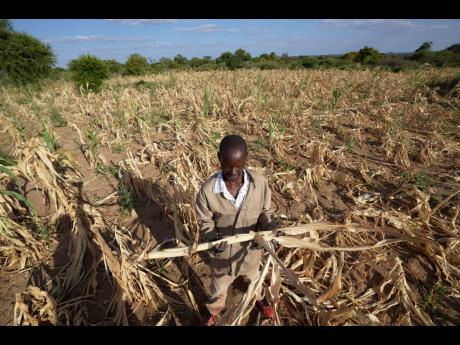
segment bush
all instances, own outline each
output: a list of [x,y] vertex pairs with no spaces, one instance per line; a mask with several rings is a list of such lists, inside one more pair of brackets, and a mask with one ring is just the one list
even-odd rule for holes
[[4,27],[0,33],[0,75],[4,75],[17,84],[22,84],[35,82],[50,75],[55,61],[55,57],[50,46],[43,43],[39,40],[25,33],[18,33],[9,31]]
[[256,67],[257,67],[262,70],[266,70],[277,69],[281,68],[282,66],[278,61],[268,60],[262,59],[256,63]]
[[298,60],[294,60],[296,61],[293,61],[289,63],[288,63],[287,67],[291,70],[293,70],[303,68],[302,63],[301,65],[301,61]]
[[460,44],[455,44],[453,45],[452,45],[445,49],[448,51],[451,51],[457,54],[460,54]]
[[228,69],[226,63],[224,62],[218,62],[216,65],[216,69],[219,70],[226,70]]
[[75,82],[76,86],[79,88],[82,86],[88,90],[95,92],[99,92],[104,80],[109,78],[109,70],[106,64],[101,60],[94,56],[90,55],[83,55],[76,59],[72,60],[69,64],[69,70],[71,73],[71,80]]
[[230,52],[225,52],[220,55],[216,60],[216,63],[220,65],[224,63],[226,67],[227,67],[232,70],[237,69],[243,67],[243,63],[251,60],[251,55],[245,51],[246,50],[240,48],[236,50],[235,54],[234,54]]
[[307,68],[314,68],[318,66],[319,62],[319,60],[318,59],[313,57],[307,57],[309,56],[302,58],[301,63],[302,67]]
[[340,58],[330,57],[323,57],[319,59],[319,64],[321,67],[330,68],[338,67],[342,66],[346,64],[346,60],[338,59]]
[[381,56],[381,54],[376,49],[365,46],[365,47],[359,50],[356,56],[355,61],[360,63],[364,65],[375,64],[380,60]]
[[379,65],[393,72],[398,72],[416,68],[420,66],[417,62],[405,59],[398,57],[386,57],[381,59],[379,62]]
[[242,63],[241,67],[245,69],[256,69],[258,67],[257,63],[256,63],[253,61],[246,61]]
[[187,65],[188,63],[188,62],[187,58],[181,55],[182,54],[177,54],[174,58],[175,63],[180,66],[183,65]]
[[120,63],[114,59],[110,59],[112,60],[104,60],[104,64],[105,62],[111,75],[118,75],[123,74],[124,70],[124,68],[123,64]]
[[232,59],[234,59],[233,53],[229,52],[224,52],[216,59],[216,63],[219,64],[225,64],[225,66],[230,66],[230,63]]
[[199,67],[196,68],[196,70],[201,71],[216,70],[217,68],[217,64],[213,62],[209,63],[207,63],[199,66]]
[[13,30],[12,25],[10,20],[6,19],[0,19],[0,39],[5,39],[13,33]]
[[443,96],[447,96],[457,88],[458,91],[457,85],[460,83],[460,74],[458,74],[453,76],[440,78],[438,77],[428,81],[426,85],[431,89],[437,92],[439,95]]
[[137,76],[141,75],[145,75],[147,71],[149,66],[148,62],[146,58],[138,54],[133,54],[128,57],[126,64],[125,62],[125,74],[128,75],[133,75]]
[[57,67],[53,69],[50,76],[52,80],[67,80],[69,76],[69,72],[63,68],[59,67]]
[[341,57],[344,60],[351,62],[356,62],[358,54],[359,53],[351,51],[353,52],[348,52]]
[[442,50],[444,51],[437,52],[426,62],[428,62],[435,65],[439,67],[456,67],[460,66],[460,54],[450,50]]

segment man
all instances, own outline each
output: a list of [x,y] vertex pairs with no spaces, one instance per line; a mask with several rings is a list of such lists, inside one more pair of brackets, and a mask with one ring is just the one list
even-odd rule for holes
[[[196,202],[196,208],[197,218],[200,225],[201,242],[207,242],[250,231],[270,230],[276,227],[271,206],[271,192],[265,177],[255,170],[245,169],[245,165],[248,154],[247,144],[241,136],[235,135],[229,135],[224,138],[220,145],[218,154],[221,170],[206,180],[197,195]],[[260,262],[263,250],[253,242],[230,244],[224,241],[216,248],[210,249],[211,263],[211,295],[206,305],[208,312],[201,324],[212,326],[217,320],[217,316],[224,308],[228,289],[232,282],[240,275],[244,276],[253,284],[258,280],[260,273]],[[264,297],[264,290],[262,286],[257,292],[257,298],[256,305],[264,317],[273,317],[274,310]]]

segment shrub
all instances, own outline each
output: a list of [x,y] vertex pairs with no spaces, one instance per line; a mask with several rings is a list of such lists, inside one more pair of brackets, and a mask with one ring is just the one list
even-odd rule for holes
[[156,62],[158,63],[153,63],[150,65],[149,66],[148,71],[152,73],[159,73],[164,71],[168,69],[168,67],[164,64],[160,62]]
[[445,49],[448,51],[451,51],[455,53],[460,54],[460,44],[455,44],[453,45],[452,45]]
[[120,63],[114,59],[110,59],[112,60],[104,60],[104,64],[105,62],[107,66],[109,71],[112,75],[118,75],[123,74],[124,70],[124,68],[123,64]]
[[365,46],[365,47],[359,50],[356,56],[356,57],[355,61],[360,63],[364,65],[375,64],[380,60],[381,56],[381,54],[376,49]]
[[0,30],[0,75],[4,75],[17,84],[22,84],[36,82],[41,79],[50,75],[52,71],[52,67],[55,62],[55,57],[50,46],[43,43],[39,40],[27,34],[8,31],[5,27]]
[[460,82],[460,74],[456,75],[442,78],[438,77],[431,80],[427,82],[427,86],[438,93],[438,94],[442,96],[446,96],[453,92],[457,86]]
[[417,62],[405,59],[403,59],[399,57],[386,57],[379,61],[379,65],[393,72],[397,72],[404,71],[417,68],[419,65]]
[[125,74],[128,75],[134,75],[136,76],[141,75],[145,75],[149,66],[148,63],[147,58],[144,57],[138,54],[133,54],[128,57],[126,64],[125,62]]
[[281,64],[277,61],[269,60],[262,59],[256,63],[256,65],[259,69],[264,70],[278,69],[281,68]]
[[302,58],[301,63],[302,67],[307,68],[314,68],[318,66],[319,62],[320,61],[316,58],[307,56],[307,57]]
[[358,54],[359,53],[351,51],[353,52],[348,52],[341,57],[344,60],[351,62],[356,62],[357,60],[357,56]]
[[301,61],[297,60],[290,62],[287,66],[290,70],[299,69],[303,67],[301,63]]
[[257,63],[256,63],[253,61],[246,61],[242,63],[241,67],[245,69],[254,69],[258,67]]
[[442,50],[444,51],[437,52],[433,54],[427,62],[428,62],[439,67],[456,67],[460,66],[460,54],[450,50]]
[[12,25],[10,20],[6,19],[0,19],[0,39],[5,39],[13,33],[13,30]]
[[104,80],[109,78],[109,70],[107,66],[104,62],[100,60],[96,57],[91,55],[83,55],[76,59],[72,60],[69,64],[69,70],[71,73],[71,78],[74,82],[78,88],[83,87],[94,92],[99,92],[102,86]]
[[55,69],[54,67],[50,75],[51,79],[56,80],[64,80],[68,79],[69,72],[63,68],[59,67],[56,67]]
[[187,65],[188,63],[188,59],[180,54],[178,54],[174,57],[174,61],[175,61],[177,65]]
[[216,70],[217,68],[217,64],[213,62],[209,62],[211,63],[208,63],[201,65],[199,67],[195,68],[199,71]]
[[216,63],[219,65],[224,65],[229,68],[231,69],[235,69],[237,62],[235,57],[233,53],[229,52],[224,52],[216,59]]
[[338,58],[332,57],[321,57],[323,58],[319,59],[319,65],[322,67],[330,68],[342,66],[345,62],[345,61]]
[[216,69],[219,70],[227,70],[227,66],[225,62],[220,62],[216,64]]

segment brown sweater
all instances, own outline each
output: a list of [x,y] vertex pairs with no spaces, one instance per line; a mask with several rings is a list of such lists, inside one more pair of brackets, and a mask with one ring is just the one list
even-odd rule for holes
[[[273,220],[273,210],[271,206],[271,191],[265,178],[262,174],[254,170],[246,169],[249,176],[249,188],[246,196],[240,208],[239,215],[235,206],[220,193],[214,193],[214,187],[217,175],[216,173],[205,181],[197,195],[196,202],[196,211],[197,217],[200,227],[200,237],[202,242],[206,242],[242,233],[247,233],[251,230],[265,230],[274,228],[275,224]],[[238,275],[239,273],[243,274],[248,265],[257,264],[260,257],[261,251],[250,247],[252,243],[250,242],[231,244],[221,253],[213,256],[213,268],[222,274]],[[265,214],[270,220],[269,224],[264,229],[257,225],[257,221],[262,214]]]

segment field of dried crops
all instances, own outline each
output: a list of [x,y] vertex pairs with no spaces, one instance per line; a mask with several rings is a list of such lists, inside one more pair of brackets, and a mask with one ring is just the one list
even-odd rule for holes
[[460,87],[457,69],[447,69],[392,73],[377,71],[240,71],[182,72],[142,77],[120,77],[111,79],[100,94],[80,94],[69,81],[52,82],[39,89],[0,88],[0,324],[19,325],[189,325],[197,323],[210,284],[206,252],[184,257],[144,260],[150,250],[198,244],[200,238],[193,209],[195,194],[202,182],[219,168],[216,153],[219,141],[225,134],[238,133],[248,140],[250,151],[249,166],[264,173],[272,189],[277,219],[282,226],[303,226],[303,241],[285,240],[276,253],[266,254],[263,264],[265,282],[270,298],[276,302],[277,315],[273,321],[260,320],[256,312],[251,310],[251,297],[244,282],[235,282],[227,301],[230,308],[220,324],[265,325],[405,325],[458,324],[460,320]]

